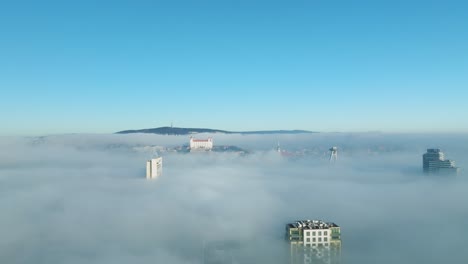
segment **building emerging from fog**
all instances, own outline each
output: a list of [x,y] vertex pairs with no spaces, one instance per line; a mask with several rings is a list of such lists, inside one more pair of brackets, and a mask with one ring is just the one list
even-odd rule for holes
[[340,263],[341,255],[341,236],[340,227],[334,223],[326,222],[319,220],[301,220],[286,225],[286,238],[289,242],[290,246],[290,263],[293,264],[319,263],[330,264]]
[[423,156],[423,172],[430,174],[444,174],[453,175],[458,174],[459,168],[455,166],[455,162],[450,160],[446,160],[443,153],[438,149],[427,149],[427,152]]
[[330,155],[329,162],[331,163],[335,163],[337,161],[337,157],[338,151],[337,147],[333,147],[329,149],[330,153]]
[[162,175],[162,157],[158,157],[147,161],[146,168],[146,178],[149,179],[154,179]]
[[211,151],[213,148],[213,140],[212,138],[204,139],[196,139],[192,137],[190,137],[190,146],[189,144],[190,150],[191,152],[196,151]]

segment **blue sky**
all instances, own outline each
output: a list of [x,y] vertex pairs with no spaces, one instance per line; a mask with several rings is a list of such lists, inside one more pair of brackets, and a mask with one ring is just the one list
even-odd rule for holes
[[467,114],[468,110],[468,1],[375,1],[313,1],[221,1],[155,1],[17,1],[0,2],[0,107],[1,135],[30,135],[68,133],[109,133],[121,130],[173,125],[183,127],[207,127],[231,130],[304,129],[317,131],[468,132]]

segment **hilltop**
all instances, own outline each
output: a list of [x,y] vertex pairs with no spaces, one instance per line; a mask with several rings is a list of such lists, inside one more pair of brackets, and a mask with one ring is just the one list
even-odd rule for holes
[[222,130],[217,129],[197,128],[190,128],[168,127],[161,127],[157,128],[153,128],[134,130],[127,130],[116,132],[116,134],[146,133],[164,135],[187,135],[201,133],[211,133],[234,134],[297,134],[314,133],[318,132],[314,132],[305,130],[276,130],[254,131],[244,131],[238,132]]

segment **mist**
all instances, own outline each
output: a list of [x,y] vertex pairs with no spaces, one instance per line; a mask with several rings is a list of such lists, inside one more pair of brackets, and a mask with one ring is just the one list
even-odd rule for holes
[[[197,137],[213,136],[215,145],[235,145],[247,150],[247,154],[229,153],[163,153],[163,175],[155,180],[145,180],[145,163],[154,153],[136,150],[146,145],[172,147],[188,144],[188,136],[128,135],[88,135],[80,134],[39,137],[0,137],[0,263],[203,263],[205,246],[214,241],[235,241],[239,244],[235,258],[237,263],[288,263],[289,258],[284,231],[285,224],[300,219],[321,219],[334,222],[342,228],[342,263],[464,263],[468,258],[464,250],[468,240],[464,227],[468,220],[468,183],[464,169],[468,167],[468,135],[456,134],[319,133],[299,135],[197,135]],[[439,148],[462,169],[457,177],[428,176],[422,173],[422,154],[431,147]],[[332,145],[339,148],[338,161],[332,165],[328,162],[328,150]],[[288,157],[279,155],[275,150],[279,142],[282,149],[292,154]]]

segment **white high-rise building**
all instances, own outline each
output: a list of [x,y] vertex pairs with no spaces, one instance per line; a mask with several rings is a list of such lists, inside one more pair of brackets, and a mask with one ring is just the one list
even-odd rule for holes
[[213,140],[212,138],[204,139],[196,139],[192,137],[190,137],[190,151],[211,151],[213,147]]
[[324,263],[331,264],[340,263],[341,249],[341,236],[340,227],[334,223],[325,222],[320,220],[300,220],[286,225],[286,238],[290,244],[290,264]]
[[301,220],[286,225],[287,236],[290,241],[299,241],[306,245],[321,245],[328,246],[332,242],[341,241],[340,227],[333,223],[326,222],[319,220]]
[[146,166],[146,178],[149,179],[154,179],[162,175],[162,157],[158,157],[147,161]]

